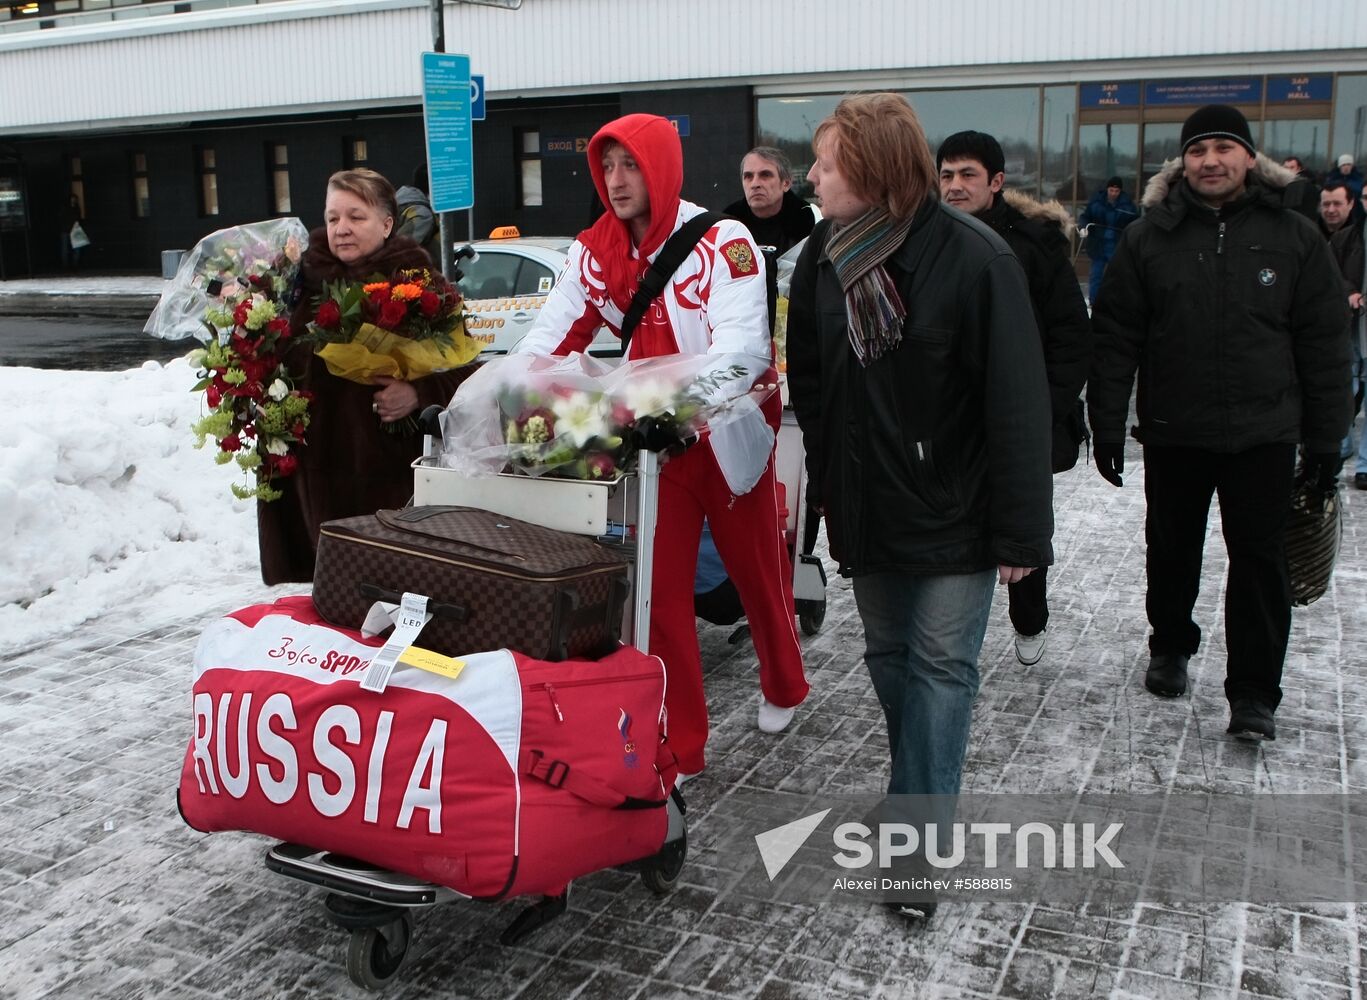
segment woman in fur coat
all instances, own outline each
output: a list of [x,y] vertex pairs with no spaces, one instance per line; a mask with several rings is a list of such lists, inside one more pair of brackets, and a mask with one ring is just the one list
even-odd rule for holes
[[[382,376],[372,385],[358,384],[330,373],[322,359],[301,345],[290,356],[290,370],[303,373],[298,386],[314,393],[305,445],[296,446],[298,471],[281,482],[284,494],[279,500],[258,504],[258,532],[263,581],[268,584],[311,582],[319,527],[325,521],[404,506],[412,492],[411,462],[421,453],[421,435],[382,428],[383,423],[399,421],[434,403],[446,405],[468,369],[437,373],[410,382]],[[336,172],[328,181],[324,227],[314,230],[302,262],[302,292],[291,321],[296,335],[304,332],[325,282],[392,276],[400,268],[433,268],[428,254],[413,240],[394,234],[397,208],[394,188],[383,176],[367,168]]]

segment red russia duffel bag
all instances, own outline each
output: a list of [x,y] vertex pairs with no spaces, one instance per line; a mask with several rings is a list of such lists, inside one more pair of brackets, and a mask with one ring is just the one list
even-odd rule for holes
[[664,671],[660,660],[626,645],[600,660],[538,661],[504,650],[435,659],[424,668],[409,666],[407,654],[381,694],[363,690],[358,682],[383,641],[325,623],[305,596],[239,610],[207,627],[196,650],[193,695],[194,731],[185,758],[178,797],[184,820],[198,831],[245,830],[358,858],[440,884],[477,899],[560,891],[574,877],[656,854],[665,840],[667,789],[673,786],[675,766],[663,740]]

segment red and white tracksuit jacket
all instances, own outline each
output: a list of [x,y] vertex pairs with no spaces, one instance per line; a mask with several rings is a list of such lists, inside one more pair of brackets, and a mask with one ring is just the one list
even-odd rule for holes
[[[800,703],[808,692],[794,620],[791,569],[783,539],[772,456],[782,406],[776,392],[752,413],[715,429],[704,442],[667,461],[662,472],[652,591],[651,650],[666,663],[669,736],[682,772],[702,770],[708,722],[693,604],[693,587],[702,523],[706,518],[728,573],[741,597],[760,663],[761,690],[768,701],[784,708]],[[631,338],[630,359],[675,354],[711,354],[746,367],[750,377],[722,388],[725,396],[745,396],[753,382],[773,376],[763,258],[743,224],[726,219],[708,231],[645,314]],[[617,330],[624,315],[607,294],[600,266],[582,242],[574,242],[565,268],[532,328],[515,351],[559,355],[586,348],[601,324]],[[674,230],[704,209],[681,200]],[[640,259],[638,272],[643,273],[651,259]]]

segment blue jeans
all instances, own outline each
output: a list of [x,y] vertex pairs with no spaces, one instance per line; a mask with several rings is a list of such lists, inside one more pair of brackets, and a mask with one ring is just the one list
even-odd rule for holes
[[[1359,328],[1364,322],[1363,317],[1354,317],[1350,325],[1353,360],[1352,390],[1355,398],[1363,391],[1363,383],[1367,378],[1367,359],[1363,351],[1363,336]],[[1345,478],[1357,473],[1367,473],[1367,424],[1364,425],[1356,451],[1357,455],[1355,463],[1345,461],[1344,472]],[[1349,425],[1347,434],[1342,443],[1340,456],[1349,460],[1353,455],[1353,425],[1357,417],[1356,408]],[[1367,409],[1367,399],[1362,406]]]
[[1092,259],[1089,277],[1088,305],[1094,310],[1105,270],[1109,262],[1109,258]]
[[958,795],[974,700],[979,687],[978,659],[991,606],[996,576],[996,568],[976,573],[930,576],[899,572],[885,572],[855,577],[852,585],[865,633],[865,658],[875,690],[885,714],[892,760],[888,794]]

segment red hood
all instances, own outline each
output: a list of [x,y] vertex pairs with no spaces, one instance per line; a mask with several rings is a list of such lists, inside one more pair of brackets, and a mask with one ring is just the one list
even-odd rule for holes
[[604,146],[611,142],[619,143],[631,154],[645,178],[650,204],[651,219],[645,238],[638,248],[642,259],[654,253],[673,231],[678,213],[683,175],[682,150],[677,130],[666,118],[648,114],[631,114],[607,123],[591,139],[588,148],[588,165],[598,196],[607,209],[594,225],[580,234],[579,239],[592,253],[603,269],[608,291],[619,308],[625,309],[635,288],[639,269],[631,257],[632,242],[627,224],[615,217],[605,185],[601,161]]

